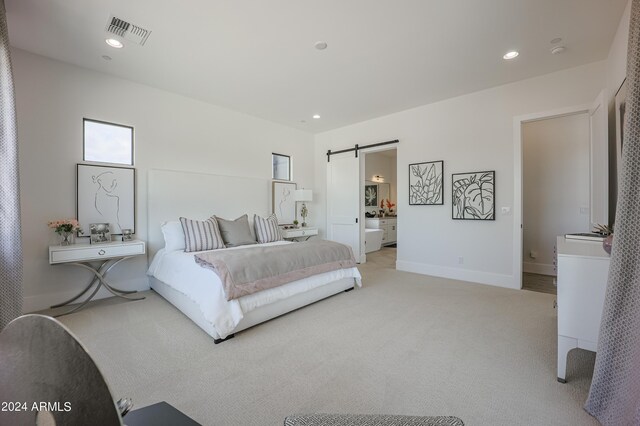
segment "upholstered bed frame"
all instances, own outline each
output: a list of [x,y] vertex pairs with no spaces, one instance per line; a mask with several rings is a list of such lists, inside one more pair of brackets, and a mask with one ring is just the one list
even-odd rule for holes
[[[162,223],[176,220],[181,216],[197,219],[206,219],[213,214],[230,219],[234,219],[248,212],[252,230],[253,213],[265,216],[270,213],[271,187],[271,180],[257,178],[237,177],[187,172],[154,169],[149,172],[148,189],[148,250],[150,262],[156,252],[165,245],[161,230]],[[353,289],[355,285],[354,278],[345,278],[328,284],[258,308],[246,314],[233,331],[235,333],[333,295]],[[150,277],[150,287],[175,306],[214,339],[215,344],[223,341],[211,323],[205,319],[198,305],[191,299],[154,277]],[[233,337],[233,333],[226,338]]]

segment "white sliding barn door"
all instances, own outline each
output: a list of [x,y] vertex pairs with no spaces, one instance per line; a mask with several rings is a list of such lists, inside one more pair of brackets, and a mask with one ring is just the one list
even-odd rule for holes
[[590,117],[590,214],[591,227],[597,224],[607,225],[609,223],[608,218],[608,184],[609,180],[608,171],[608,123],[607,106],[605,102],[605,95],[603,90],[600,94],[589,111]]
[[353,152],[330,156],[330,160],[327,164],[327,239],[351,246],[356,260],[360,261],[360,225],[359,221],[360,213],[360,162]]

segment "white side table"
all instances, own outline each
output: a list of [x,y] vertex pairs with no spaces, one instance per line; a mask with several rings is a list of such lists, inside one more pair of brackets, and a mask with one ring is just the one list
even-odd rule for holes
[[[49,261],[50,265],[67,264],[84,268],[92,272],[93,276],[86,288],[72,298],[62,303],[50,307],[55,308],[64,306],[78,299],[87,292],[93,285],[98,284],[86,300],[69,311],[56,316],[70,314],[82,308],[96,295],[102,285],[109,291],[116,296],[130,300],[141,300],[146,297],[127,296],[138,291],[119,290],[108,283],[105,277],[108,272],[119,263],[132,257],[145,254],[146,250],[145,242],[138,240],[93,244],[78,244],[65,246],[55,245],[49,246]],[[100,263],[96,268],[91,262]]]
[[312,227],[301,227],[303,228],[286,229],[280,228],[282,237],[286,240],[296,241],[302,239],[305,241],[314,236],[318,235],[318,228]]

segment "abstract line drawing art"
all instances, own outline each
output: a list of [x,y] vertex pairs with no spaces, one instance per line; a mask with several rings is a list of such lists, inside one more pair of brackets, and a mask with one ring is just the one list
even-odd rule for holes
[[281,182],[273,181],[273,193],[272,212],[275,214],[280,225],[291,225],[296,218],[296,212],[295,191],[297,187],[296,183],[290,182]]
[[373,184],[375,185],[365,185],[365,207],[377,207],[378,203],[378,185]]
[[495,220],[495,200],[494,196],[495,184],[495,171],[485,171],[481,172],[461,173],[452,175],[452,219],[475,220]]
[[77,164],[77,214],[79,222],[87,226],[91,223],[107,223],[112,234],[121,234],[123,229],[131,229],[134,233],[135,217],[135,169],[130,168]]
[[444,204],[443,183],[443,161],[428,162],[409,164],[409,205],[440,205]]

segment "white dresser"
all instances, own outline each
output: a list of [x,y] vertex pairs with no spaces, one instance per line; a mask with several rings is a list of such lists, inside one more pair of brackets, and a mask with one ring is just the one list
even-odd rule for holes
[[392,244],[397,242],[397,218],[366,218],[365,221],[365,228],[372,229],[381,229],[385,232],[383,233],[382,246]]
[[566,371],[567,355],[569,351],[575,348],[580,348],[592,351],[596,351],[609,270],[610,256],[603,250],[601,242],[567,239],[560,235],[557,239],[557,271],[558,333],[558,382],[566,383]]

